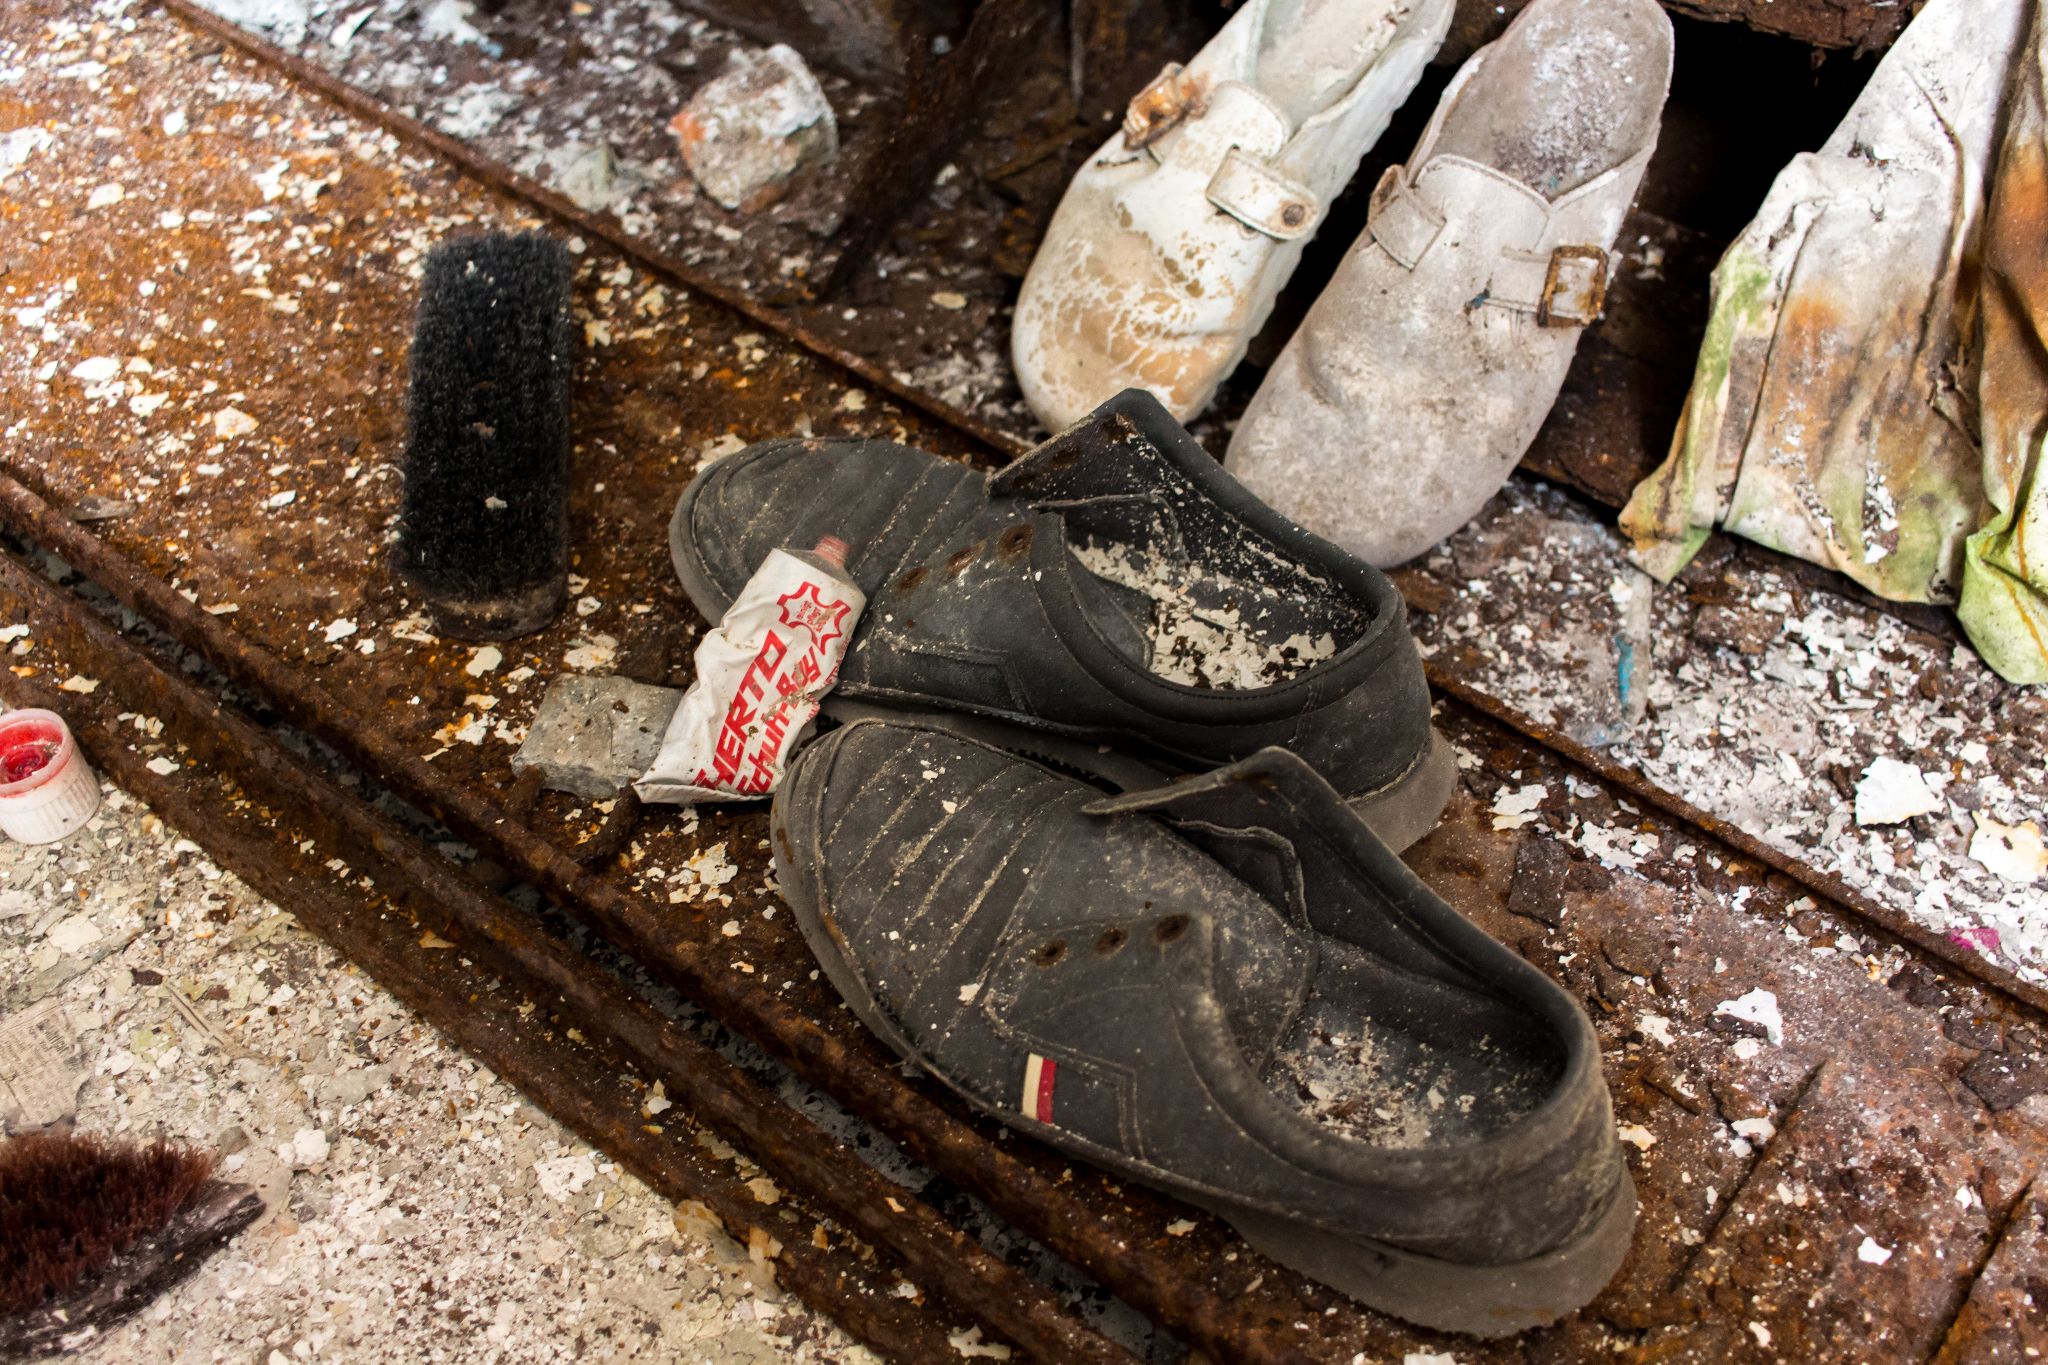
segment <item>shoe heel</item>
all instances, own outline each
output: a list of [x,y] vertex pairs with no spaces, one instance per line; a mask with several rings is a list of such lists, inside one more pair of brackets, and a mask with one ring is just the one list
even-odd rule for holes
[[1399,780],[1382,790],[1351,798],[1347,802],[1390,850],[1399,853],[1435,829],[1458,782],[1456,757],[1448,744],[1432,727],[1429,749],[1420,762]]

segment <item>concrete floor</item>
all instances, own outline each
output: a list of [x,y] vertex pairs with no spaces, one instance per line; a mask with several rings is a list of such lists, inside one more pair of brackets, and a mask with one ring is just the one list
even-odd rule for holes
[[141,1315],[83,1347],[80,1360],[289,1362],[297,1360],[862,1362],[871,1354],[776,1290],[723,1235],[677,1219],[675,1209],[441,1039],[275,905],[263,900],[110,785],[100,815],[65,844],[40,849],[0,843],[0,1022],[54,1000],[78,1046],[73,1065],[54,1068],[82,1131],[141,1139],[160,1134],[223,1153],[222,1173],[258,1187],[269,1206],[264,1218]]

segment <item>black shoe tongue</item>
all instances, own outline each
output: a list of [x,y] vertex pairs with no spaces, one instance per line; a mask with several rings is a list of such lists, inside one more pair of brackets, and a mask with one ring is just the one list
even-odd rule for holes
[[1313,938],[1283,921],[1275,908],[1254,896],[1245,897],[1249,902],[1239,913],[1220,915],[1215,921],[1214,985],[1219,1000],[1236,1040],[1254,1069],[1262,1068],[1282,1039],[1286,1038],[1304,1008],[1317,961]]
[[1149,658],[1154,604],[1150,597],[1137,589],[1114,583],[1081,569],[1070,562],[1068,568],[1081,609],[1113,648],[1141,664]]
[[1175,837],[1180,857],[1165,865],[1179,894],[1171,898],[1174,908],[1204,914],[1213,926],[1213,990],[1239,1044],[1254,1066],[1262,1066],[1302,1013],[1319,963],[1318,938],[1308,921],[1304,870],[1291,842],[1256,820],[1256,807],[1245,809],[1246,787],[1216,772],[1202,778],[1095,802],[1093,812],[1115,819],[1158,820],[1157,830]]

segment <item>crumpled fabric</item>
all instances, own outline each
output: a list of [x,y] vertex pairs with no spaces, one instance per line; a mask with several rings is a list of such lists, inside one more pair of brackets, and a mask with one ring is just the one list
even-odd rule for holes
[[2041,436],[2048,427],[2048,357],[2040,331],[2048,301],[2048,181],[2043,181],[2042,34],[2034,0],[1933,0],[1904,32],[1825,146],[1791,161],[1714,273],[1711,318],[1668,460],[1638,486],[1620,519],[1638,565],[1664,581],[1681,571],[1717,527],[1840,572],[1887,599],[1954,604],[1985,660],[2012,681],[2048,681],[2048,489],[2041,488]]
[[2018,63],[2008,115],[2008,131],[1991,198],[1982,274],[1984,347],[1980,393],[1984,491],[1993,513],[1968,540],[1958,616],[1986,662],[2010,681],[2048,683],[2048,463],[2042,451],[2048,436],[2048,88],[2044,88],[2044,53],[2048,53],[2048,8],[2037,7],[2030,44]]

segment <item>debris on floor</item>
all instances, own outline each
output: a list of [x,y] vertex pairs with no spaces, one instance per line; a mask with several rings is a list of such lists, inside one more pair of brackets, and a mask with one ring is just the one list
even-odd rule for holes
[[[1634,684],[1648,704],[1643,721],[1618,733],[1602,753],[1672,794],[1797,859],[1824,868],[1889,912],[2033,982],[2048,983],[2048,900],[2038,879],[2018,885],[1999,869],[2024,870],[2027,861],[1975,857],[1980,822],[2018,828],[2048,809],[2048,702],[2002,683],[1968,646],[1927,632],[1840,593],[1817,588],[1761,557],[1711,552],[1651,596],[1652,655],[1631,655]],[[1441,610],[1415,612],[1417,640],[1427,658],[1505,703],[1536,726],[1579,735],[1589,723],[1608,724],[1608,700],[1583,679],[1614,675],[1628,631],[1611,585],[1634,573],[1625,538],[1565,494],[1518,477],[1481,516],[1403,579],[1414,600],[1443,601]],[[1632,866],[1631,846],[1592,836],[1603,863]],[[1442,585],[1455,585],[1457,596],[1437,599]]]
[[[0,844],[0,1007],[11,1016],[32,1001],[54,1003],[80,1042],[87,1073],[70,1115],[80,1131],[126,1140],[163,1135],[220,1153],[218,1176],[254,1187],[268,1206],[264,1216],[175,1289],[85,1346],[82,1360],[209,1359],[676,1360],[692,1352],[731,1362],[870,1362],[874,1357],[795,1303],[756,1284],[747,1250],[680,1225],[669,1205],[434,1034],[371,981],[118,790],[107,788],[103,811],[71,842],[47,847]],[[54,929],[80,918],[94,927],[83,947],[63,948]]]
[[597,676],[569,673],[551,682],[522,745],[510,762],[515,771],[540,770],[544,786],[595,801],[610,800],[641,776],[653,762],[683,693],[676,689],[652,686],[613,676]]
[[753,213],[784,195],[793,176],[831,162],[838,150],[837,122],[824,92],[799,55],[787,45],[776,44],[765,49],[735,49],[724,72],[701,88],[670,123],[687,167],[707,194],[728,209]]

